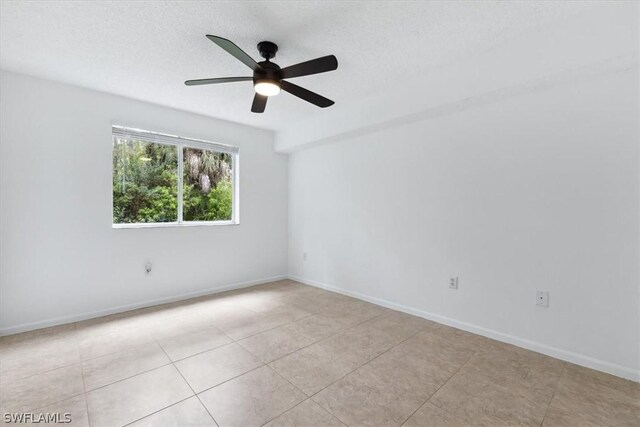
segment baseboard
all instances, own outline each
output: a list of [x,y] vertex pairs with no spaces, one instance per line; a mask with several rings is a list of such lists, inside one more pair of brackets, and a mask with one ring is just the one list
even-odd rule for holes
[[34,322],[0,328],[0,336],[10,335],[27,331],[60,325],[128,311],[168,303],[184,300],[201,296],[210,295],[223,292],[272,282],[280,280],[287,279],[288,275],[280,275],[271,277],[237,283],[215,288],[209,288],[204,290],[181,294],[125,305],[74,315]]
[[473,333],[540,353],[565,361],[634,381],[640,383],[640,371],[583,355],[514,336],[497,331],[447,317],[406,306],[382,299],[347,290],[334,286],[292,275],[288,275],[289,279],[305,284],[359,299],[378,305],[410,314]]

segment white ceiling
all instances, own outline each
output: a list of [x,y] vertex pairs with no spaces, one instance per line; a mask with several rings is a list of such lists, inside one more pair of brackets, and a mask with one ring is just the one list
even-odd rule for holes
[[6,69],[268,129],[281,130],[293,121],[323,114],[323,110],[285,93],[271,99],[264,114],[250,113],[253,90],[250,82],[206,86],[184,87],[183,80],[199,78],[252,75],[248,68],[205,38],[205,33],[229,38],[255,58],[260,59],[255,46],[260,40],[271,40],[280,46],[275,62],[283,66],[334,53],[339,61],[338,71],[291,80],[340,103],[354,103],[380,89],[389,89],[395,82],[407,80],[495,46],[534,28],[584,12],[593,3],[565,2],[456,2],[308,1],[304,2],[106,1],[3,1],[0,5],[0,67]]

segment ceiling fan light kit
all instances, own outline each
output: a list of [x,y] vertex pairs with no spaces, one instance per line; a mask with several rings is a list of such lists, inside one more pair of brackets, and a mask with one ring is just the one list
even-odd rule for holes
[[264,41],[258,43],[257,48],[264,61],[257,62],[232,42],[221,37],[210,35],[205,36],[253,70],[253,77],[231,77],[188,80],[184,84],[188,86],[246,81],[253,81],[255,93],[251,111],[255,113],[264,113],[268,97],[277,95],[283,90],[317,106],[323,108],[333,105],[333,101],[285,80],[286,79],[321,73],[337,69],[337,58],[333,55],[318,58],[281,69],[276,63],[269,61],[274,58],[278,50],[278,46],[272,42]]
[[255,92],[261,95],[266,96],[274,96],[279,94],[281,89],[278,83],[273,81],[267,80],[254,80],[254,88]]

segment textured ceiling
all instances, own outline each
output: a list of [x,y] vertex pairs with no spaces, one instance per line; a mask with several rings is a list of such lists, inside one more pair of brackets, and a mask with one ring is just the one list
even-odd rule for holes
[[488,49],[533,28],[573,16],[590,7],[589,3],[567,2],[382,2],[314,1],[286,2],[122,1],[1,1],[0,6],[0,67],[6,69],[264,128],[282,129],[292,120],[323,114],[322,110],[285,93],[271,99],[264,114],[250,113],[253,90],[250,82],[207,86],[185,87],[182,82],[187,79],[230,76],[251,76],[250,70],[207,39],[205,33],[229,38],[255,58],[259,57],[255,44],[263,39],[278,43],[280,51],[274,61],[283,66],[334,53],[339,61],[338,71],[291,80],[340,103],[353,103],[382,88],[389,89],[395,82],[418,77],[439,67]]

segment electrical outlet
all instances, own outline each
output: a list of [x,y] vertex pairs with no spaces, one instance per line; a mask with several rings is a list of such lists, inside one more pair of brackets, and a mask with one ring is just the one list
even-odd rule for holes
[[147,262],[145,265],[145,270],[146,274],[150,274],[152,270],[152,264],[151,262]]
[[536,292],[536,304],[539,306],[545,307],[549,307],[549,292],[545,291],[541,291],[539,290],[537,291]]
[[458,278],[457,276],[455,277],[451,277],[449,283],[449,288],[452,289],[458,289]]

